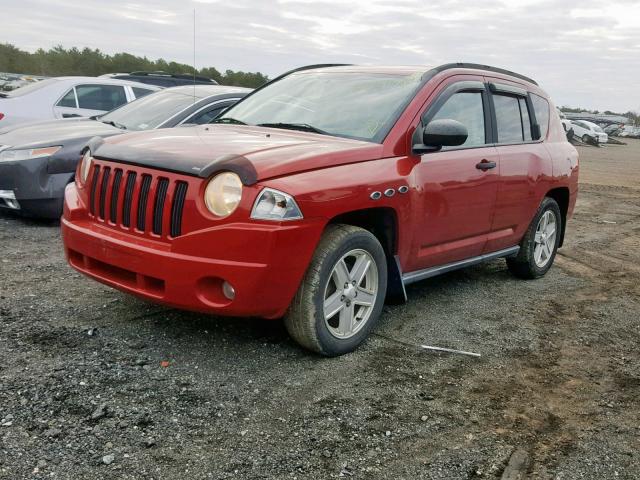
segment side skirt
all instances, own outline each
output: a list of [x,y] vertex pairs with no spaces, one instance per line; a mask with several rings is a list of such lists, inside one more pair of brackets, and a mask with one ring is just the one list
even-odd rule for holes
[[520,246],[515,246],[509,248],[459,261],[412,272],[402,274],[402,281],[403,285],[408,285],[415,282],[429,278],[452,271],[478,264],[490,260],[507,257],[516,256],[520,250]]

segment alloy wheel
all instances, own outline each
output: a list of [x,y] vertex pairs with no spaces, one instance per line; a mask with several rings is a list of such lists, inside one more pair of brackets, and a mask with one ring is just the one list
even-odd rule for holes
[[543,268],[551,259],[555,248],[557,232],[557,222],[555,214],[551,210],[547,210],[541,217],[537,226],[534,239],[534,261],[539,268]]
[[378,292],[378,271],[376,263],[372,255],[363,249],[354,249],[342,256],[334,266],[325,287],[324,293],[323,312],[326,325],[332,336],[341,339],[350,338],[363,328],[369,319],[373,310]]

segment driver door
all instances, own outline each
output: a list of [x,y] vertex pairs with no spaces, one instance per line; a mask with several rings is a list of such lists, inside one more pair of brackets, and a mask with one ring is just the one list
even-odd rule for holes
[[424,112],[417,130],[421,136],[423,126],[432,120],[453,119],[465,125],[469,133],[465,144],[454,147],[444,147],[439,151],[422,154],[420,162],[414,170],[416,184],[422,186],[420,203],[423,208],[415,213],[413,220],[415,226],[413,247],[415,264],[413,269],[417,270],[450,263],[481,255],[491,231],[499,180],[500,163],[498,151],[491,143],[491,134],[488,98],[484,83],[480,80],[466,80],[453,83],[446,87]]

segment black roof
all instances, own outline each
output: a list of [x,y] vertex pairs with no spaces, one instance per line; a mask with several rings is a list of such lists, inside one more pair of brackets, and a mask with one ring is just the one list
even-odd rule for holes
[[164,77],[180,79],[188,80],[192,80],[194,79],[199,81],[215,83],[212,79],[202,76],[195,75],[189,74],[173,74],[161,71],[135,71],[128,73],[128,75],[135,76],[149,76]]

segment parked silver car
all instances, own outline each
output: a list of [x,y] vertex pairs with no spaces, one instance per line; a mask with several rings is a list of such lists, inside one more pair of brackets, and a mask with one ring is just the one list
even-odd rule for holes
[[215,85],[197,85],[168,88],[121,107],[105,115],[94,118],[65,119],[31,123],[0,129],[0,211],[7,209],[20,214],[45,218],[60,218],[61,212],[65,186],[72,181],[77,164],[88,141],[97,137],[104,138],[129,132],[207,123],[252,90],[246,88]]
[[92,77],[58,77],[44,80],[25,86],[9,92],[0,92],[0,128],[21,123],[43,120],[78,117],[89,117],[103,114],[129,102],[160,89],[159,87],[135,82]]

